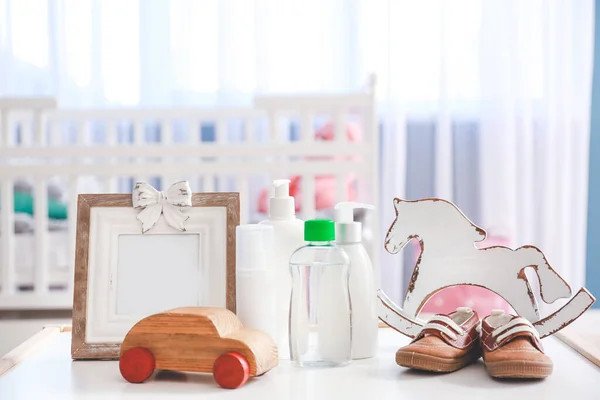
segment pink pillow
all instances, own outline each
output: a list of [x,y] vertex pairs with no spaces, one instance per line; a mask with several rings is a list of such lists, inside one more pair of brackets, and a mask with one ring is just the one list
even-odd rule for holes
[[[317,175],[315,178],[315,206],[316,210],[324,210],[333,208],[336,203],[336,186],[335,177],[331,175]],[[302,207],[301,192],[301,177],[297,175],[291,177],[290,191],[290,195],[295,198],[295,204],[296,212],[300,212]],[[315,132],[315,140],[329,141],[333,140],[334,134],[334,124],[330,122],[326,124]],[[362,137],[362,133],[360,127],[354,123],[347,123],[345,128],[348,142],[360,141]],[[354,186],[356,180],[353,175],[348,175],[346,179],[346,201],[354,201],[356,198],[356,192]],[[262,213],[268,213],[269,190],[265,188],[261,192],[259,196],[258,207],[258,211]]]
[[[362,132],[359,125],[352,122],[350,122],[345,124],[347,140],[351,142],[361,141],[362,137]],[[331,121],[320,128],[315,132],[315,139],[329,141],[333,140],[334,136],[334,125]]]

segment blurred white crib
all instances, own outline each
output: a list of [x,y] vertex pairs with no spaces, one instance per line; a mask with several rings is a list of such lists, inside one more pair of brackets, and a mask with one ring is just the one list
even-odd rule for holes
[[[372,83],[366,92],[340,95],[258,97],[250,108],[184,109],[160,109],[69,110],[56,108],[53,99],[0,99],[0,309],[70,309],[72,302],[72,281],[75,238],[76,197],[79,192],[90,190],[82,184],[94,182],[100,192],[129,191],[134,180],[147,180],[163,187],[179,179],[188,179],[194,191],[240,191],[242,201],[241,222],[257,222],[254,205],[260,191],[271,179],[301,175],[302,218],[307,219],[315,216],[315,175],[335,176],[337,201],[346,200],[346,178],[351,174],[356,176],[357,200],[378,204],[378,138]],[[33,184],[35,232],[28,234],[14,234],[14,181],[25,178]],[[47,184],[50,178],[65,188],[68,207],[68,230],[61,232],[49,232]],[[320,120],[336,124],[333,141],[315,141],[314,131]],[[364,136],[360,142],[347,141],[344,123],[354,121],[360,125]],[[370,221],[373,234],[372,243],[379,243],[379,224],[376,212]],[[370,251],[377,267],[380,245]],[[207,126],[212,127],[210,141],[206,141]],[[297,128],[294,140],[290,139],[290,128]]]

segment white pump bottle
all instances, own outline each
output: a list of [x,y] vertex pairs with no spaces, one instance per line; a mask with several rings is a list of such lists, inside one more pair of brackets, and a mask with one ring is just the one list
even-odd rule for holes
[[376,307],[377,297],[372,264],[367,252],[362,243],[362,224],[354,221],[353,210],[359,208],[374,209],[373,205],[351,202],[340,202],[335,206],[336,242],[347,254],[350,260],[350,267],[349,288],[352,307],[352,359],[370,358],[376,355],[378,340],[378,319]]
[[273,191],[269,201],[269,219],[259,223],[273,226],[273,245],[274,251],[272,268],[276,291],[276,340],[280,359],[289,359],[289,335],[288,328],[289,308],[291,293],[291,276],[289,266],[289,259],[296,249],[304,245],[304,222],[295,216],[295,198],[289,195],[289,189],[290,179],[273,180]]

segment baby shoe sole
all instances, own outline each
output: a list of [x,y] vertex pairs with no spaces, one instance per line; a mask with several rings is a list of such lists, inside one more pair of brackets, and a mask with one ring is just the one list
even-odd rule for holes
[[545,378],[551,374],[553,370],[553,366],[552,363],[544,363],[532,361],[498,361],[496,362],[486,362],[486,368],[488,372],[492,377],[499,378],[534,379],[540,379]]
[[454,359],[443,358],[414,352],[406,352],[399,350],[396,354],[396,363],[401,366],[409,368],[434,372],[452,372],[462,368],[470,364],[478,359],[480,355],[476,355],[471,352],[462,357]]

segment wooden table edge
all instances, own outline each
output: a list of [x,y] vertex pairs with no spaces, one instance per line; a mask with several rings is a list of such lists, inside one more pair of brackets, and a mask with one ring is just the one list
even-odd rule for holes
[[0,358],[0,377],[8,371],[17,365],[31,355],[48,344],[56,335],[62,332],[71,332],[71,325],[45,325],[40,332],[35,334],[15,348]]
[[554,334],[555,336],[568,346],[597,366],[600,367],[600,352],[597,347],[590,343],[582,337],[578,333],[571,331],[567,330],[563,330]]

